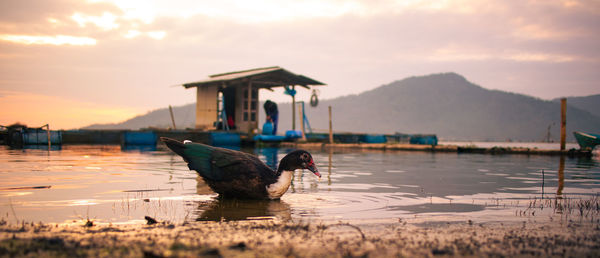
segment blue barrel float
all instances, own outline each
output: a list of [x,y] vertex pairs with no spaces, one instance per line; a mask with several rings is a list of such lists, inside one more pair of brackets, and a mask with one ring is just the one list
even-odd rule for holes
[[386,143],[387,141],[385,135],[381,134],[366,134],[368,135],[364,135],[363,139],[361,140],[365,143]]
[[438,140],[436,135],[412,135],[410,138],[410,144],[432,145],[435,146],[438,144]]
[[282,141],[286,139],[286,137],[281,135],[264,135],[260,134],[262,135],[255,135],[253,139],[255,141],[274,142],[278,142]]
[[265,122],[263,125],[262,134],[256,135],[253,138],[254,141],[274,142],[278,142],[282,141],[287,137],[279,135],[274,135],[273,132],[273,124],[270,122]]
[[288,140],[292,140],[302,138],[302,132],[299,130],[287,130],[285,134],[285,138]]
[[241,139],[239,134],[237,133],[223,132],[211,132],[210,135],[210,141],[211,145],[216,146],[239,146],[241,143]]
[[150,131],[146,132],[130,131],[128,131],[123,133],[123,139],[122,144],[125,145],[151,145],[155,146],[157,142],[157,137],[156,133]]
[[266,122],[263,124],[262,135],[273,135],[273,124],[270,122]]

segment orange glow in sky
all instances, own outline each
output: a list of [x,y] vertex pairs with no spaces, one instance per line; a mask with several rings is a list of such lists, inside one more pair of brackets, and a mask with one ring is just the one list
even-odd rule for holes
[[39,127],[47,123],[50,124],[51,129],[74,129],[95,123],[110,123],[122,121],[130,118],[145,111],[133,108],[106,106],[58,97],[30,94],[25,94],[10,92],[0,92],[0,110],[3,110],[0,120],[0,125],[7,126],[16,122],[24,124],[31,127]]

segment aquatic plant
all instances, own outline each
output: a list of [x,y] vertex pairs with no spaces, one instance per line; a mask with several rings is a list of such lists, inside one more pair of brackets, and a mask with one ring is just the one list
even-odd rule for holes
[[589,219],[590,222],[600,223],[600,201],[600,197],[596,195],[586,198],[577,198],[565,196],[558,196],[558,195],[553,198],[536,198],[530,199],[526,209],[524,210],[518,209],[514,212],[516,216],[535,216],[536,211],[542,211],[545,209],[552,209],[552,215],[560,215],[562,220],[574,219],[573,215],[578,217],[574,218],[584,219]]

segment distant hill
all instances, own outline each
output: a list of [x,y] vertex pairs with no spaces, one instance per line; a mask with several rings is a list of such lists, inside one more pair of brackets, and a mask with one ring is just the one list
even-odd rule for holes
[[[567,97],[567,105],[569,105],[589,112],[594,115],[598,117],[600,117],[600,94],[596,94],[598,95],[593,95],[582,97]],[[558,98],[552,101],[559,102],[561,98]]]
[[[494,90],[488,90],[469,82],[463,77],[454,73],[446,73],[402,79],[360,94],[321,101],[318,108],[306,108],[311,125],[316,128],[328,128],[327,113],[327,106],[332,105],[334,130],[373,133],[434,133],[446,140],[479,140],[502,141],[507,140],[532,141],[540,141],[544,139],[549,125],[551,125],[551,139],[558,141],[560,133],[560,104],[523,95]],[[567,110],[567,128],[569,139],[573,141],[572,130],[588,131],[600,131],[600,119],[589,112],[570,106]],[[281,119],[284,125],[292,122]],[[279,106],[288,107],[288,103]],[[287,117],[283,111],[281,117]]]
[[[172,122],[170,116],[168,107],[151,111],[146,114],[137,116],[120,123],[102,124],[95,124],[81,128],[82,129],[93,129],[97,130],[110,129],[123,129],[136,130],[142,128],[152,127],[165,128],[172,128]],[[195,123],[195,103],[182,106],[173,107],[173,111],[175,119],[176,125],[178,129],[193,128]]]
[[[511,140],[522,141],[541,141],[545,139],[548,126],[551,126],[551,140],[559,141],[560,111],[560,104],[523,95],[494,90],[488,90],[469,82],[463,77],[454,73],[444,73],[403,79],[357,95],[350,95],[328,100],[321,100],[318,107],[314,108],[307,103],[305,109],[312,127],[323,132],[328,128],[328,115],[327,106],[333,106],[333,128],[337,132],[392,133],[433,133],[446,140],[499,141]],[[572,130],[596,132],[600,131],[600,118],[590,112],[586,105],[575,106],[579,99],[585,99],[589,97],[568,99],[567,128],[569,140],[573,141]],[[112,128],[121,128],[134,129],[151,126],[162,127],[170,127],[170,119],[167,108],[153,111],[118,124],[106,125],[95,125],[88,127],[97,129]],[[178,128],[192,127],[195,115],[194,104],[174,108],[175,118]],[[291,103],[278,103],[280,113],[279,134],[291,128]],[[260,112],[261,125],[264,120],[264,112]],[[297,123],[297,130],[301,126]]]

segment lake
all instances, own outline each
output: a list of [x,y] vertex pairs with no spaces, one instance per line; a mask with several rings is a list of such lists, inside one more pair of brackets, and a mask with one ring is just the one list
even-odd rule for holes
[[[81,223],[89,219],[99,223],[145,223],[144,215],[163,221],[178,222],[201,220],[216,220],[273,219],[300,221],[326,221],[349,220],[372,221],[408,220],[439,221],[511,221],[527,219],[543,219],[551,216],[551,208],[534,214],[522,215],[532,201],[544,200],[597,198],[600,193],[600,161],[597,156],[590,158],[575,158],[547,156],[466,154],[392,151],[311,151],[322,176],[320,180],[309,171],[297,170],[291,187],[280,201],[220,200],[194,172],[188,169],[182,158],[163,148],[153,149],[123,149],[119,146],[77,145],[66,145],[57,150],[15,149],[0,145],[0,217],[7,221],[67,223]],[[290,149],[282,148],[244,149],[257,155],[270,166],[275,167],[277,163]]]

